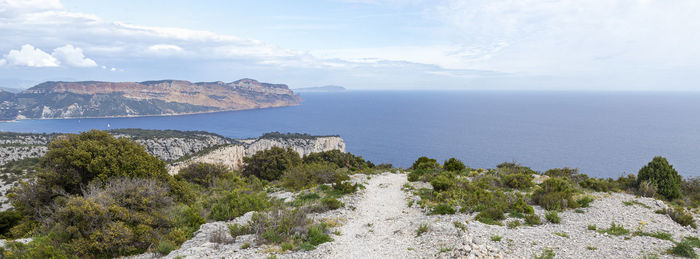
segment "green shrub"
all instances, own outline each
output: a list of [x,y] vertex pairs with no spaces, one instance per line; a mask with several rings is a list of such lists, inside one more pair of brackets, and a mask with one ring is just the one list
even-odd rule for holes
[[669,252],[674,255],[683,257],[692,258],[697,258],[697,254],[695,252],[693,247],[690,243],[686,242],[678,242],[673,248],[669,249]]
[[620,236],[621,235],[626,235],[630,233],[629,230],[625,229],[624,226],[620,225],[618,225],[614,222],[612,222],[610,227],[607,229],[602,229],[596,230],[600,233],[606,233],[610,235]]
[[10,259],[39,258],[50,258],[54,259],[75,258],[79,258],[75,255],[70,253],[56,244],[49,236],[38,236],[26,245],[19,242],[7,242],[4,248],[0,248],[0,257]]
[[674,221],[683,226],[690,226],[693,228],[697,228],[693,215],[682,208],[669,208],[664,212]]
[[331,185],[334,194],[339,195],[343,195],[347,194],[354,193],[358,190],[360,186],[357,183],[353,184],[348,181],[340,182],[341,181],[337,181]]
[[321,204],[328,210],[333,210],[338,209],[344,206],[344,204],[338,200],[334,198],[325,198],[321,200]]
[[463,162],[455,158],[450,158],[444,162],[443,169],[447,171],[454,172],[458,172],[466,169],[466,167]]
[[534,258],[536,259],[551,259],[555,258],[555,254],[552,249],[544,249],[540,255],[536,255],[535,253]]
[[515,193],[514,195],[507,195],[506,201],[508,202],[510,210],[511,213],[530,214],[534,213],[534,209],[532,206],[528,205],[526,199],[525,201],[525,196],[519,193]]
[[455,209],[451,206],[447,204],[439,204],[431,209],[431,214],[445,215],[450,214],[455,214]]
[[675,169],[668,163],[667,159],[659,156],[653,158],[653,160],[639,170],[637,179],[637,183],[641,183],[645,181],[649,181],[649,183],[657,186],[659,194],[670,200],[681,196],[680,183],[681,185],[681,178]]
[[653,183],[647,180],[648,181],[642,181],[639,185],[637,189],[637,194],[643,197],[653,197],[657,194],[658,190],[658,187]]
[[439,175],[435,177],[434,177],[430,182],[434,190],[438,192],[445,191],[454,186],[454,180],[449,177],[445,175]]
[[502,239],[502,237],[497,235],[492,235],[490,238],[492,241],[497,242],[501,241]]
[[156,250],[162,255],[166,255],[177,248],[174,244],[167,240],[166,240],[159,243],[157,248]]
[[504,213],[501,209],[495,208],[491,207],[493,208],[488,208],[480,212],[475,218],[476,220],[486,224],[498,224],[501,220],[505,219],[505,217]]
[[560,217],[556,211],[549,211],[545,213],[545,217],[549,222],[553,223],[558,224],[561,222],[561,218]]
[[222,164],[200,163],[193,163],[179,170],[179,171],[175,178],[179,180],[183,180],[204,186],[210,186],[213,180],[223,175],[229,171],[228,166]]
[[548,210],[558,210],[565,209],[568,207],[574,207],[578,204],[572,198],[573,192],[573,188],[570,183],[563,179],[554,177],[546,180],[542,183],[540,188],[534,191],[532,198],[534,202]]
[[672,241],[673,239],[672,234],[667,232],[659,231],[650,233],[650,232],[637,231],[633,233],[633,235],[638,236],[646,236],[653,237],[659,239]]
[[299,154],[290,148],[285,149],[278,147],[273,147],[267,150],[259,151],[250,157],[244,157],[243,161],[245,164],[241,173],[245,176],[253,175],[261,179],[270,181],[279,179],[285,171],[297,165],[301,164],[301,159]]
[[505,186],[516,189],[523,189],[532,187],[533,185],[534,187],[533,179],[535,178],[531,175],[523,173],[515,173],[511,174],[503,175],[502,180]]
[[500,189],[503,187],[503,182],[502,184],[501,178],[491,175],[479,175],[474,181],[476,186],[480,188],[485,189],[493,190]]
[[439,169],[440,167],[439,162],[438,164],[437,160],[433,159],[423,156],[424,157],[419,157],[412,165],[409,169],[416,170],[426,170]]
[[521,221],[516,219],[517,220],[513,220],[506,223],[507,227],[511,229],[516,228],[522,225]]
[[534,214],[527,214],[529,215],[525,215],[524,219],[525,219],[526,224],[533,226],[536,225],[540,225],[541,223],[541,219],[538,215]]
[[579,185],[583,188],[589,189],[600,192],[606,192],[611,191],[614,187],[615,189],[615,183],[610,179],[604,180],[606,179],[591,178],[589,178],[579,183]]
[[318,245],[323,243],[332,241],[332,239],[327,233],[327,227],[322,224],[317,224],[315,225],[311,225],[308,230],[307,234],[304,240],[306,245],[303,245],[305,250],[310,250],[314,249]]
[[250,194],[234,190],[227,193],[225,196],[220,199],[215,201],[212,205],[209,217],[217,221],[230,220],[240,216],[251,211],[260,211],[268,208],[271,204],[265,194]]
[[330,163],[336,165],[337,168],[347,168],[353,171],[367,169],[375,166],[371,162],[365,161],[362,157],[353,155],[354,154],[341,152],[340,150],[330,150],[328,151],[312,153],[308,155],[303,158],[303,163],[307,164],[320,163]]
[[282,185],[287,188],[294,190],[299,190],[319,184],[333,183],[333,182],[345,179],[344,176],[336,171],[337,165],[326,162],[316,162],[314,163],[306,163],[295,166],[285,171],[281,178]]
[[535,174],[536,172],[530,168],[525,166],[523,166],[515,162],[505,162],[498,165],[497,164],[497,169],[498,175],[504,175],[518,173],[530,175]]
[[583,208],[586,208],[590,206],[590,203],[594,201],[594,199],[589,196],[584,196],[584,197],[577,200],[576,201],[579,206]]
[[695,177],[693,178],[684,179],[681,184],[682,193],[687,205],[694,207],[700,207],[700,177]]
[[23,217],[23,216],[20,212],[13,210],[8,210],[0,212],[0,235],[4,236],[8,234],[11,228],[18,224]]
[[425,233],[429,230],[429,225],[427,223],[423,223],[421,224],[420,224],[416,231],[416,237],[418,237]]
[[279,244],[283,244],[285,250],[293,250],[298,243],[300,248],[307,251],[313,249],[321,243],[333,241],[327,233],[327,226],[323,224],[318,224],[312,225],[303,210],[297,209],[288,210],[276,209],[266,213],[255,213],[251,219],[247,232],[255,233],[261,241],[269,243]]

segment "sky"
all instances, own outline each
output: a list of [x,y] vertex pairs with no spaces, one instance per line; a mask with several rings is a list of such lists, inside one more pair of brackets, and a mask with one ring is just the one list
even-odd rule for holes
[[252,78],[265,82],[287,84],[293,88],[340,84],[349,89],[488,90],[699,91],[700,84],[700,0],[603,0],[581,1],[529,0],[367,0],[223,1],[152,0],[148,1],[114,0],[0,0],[0,87],[28,87],[46,80],[80,81],[91,80],[114,81],[139,81],[163,79],[177,79],[193,81],[233,81],[243,78]]

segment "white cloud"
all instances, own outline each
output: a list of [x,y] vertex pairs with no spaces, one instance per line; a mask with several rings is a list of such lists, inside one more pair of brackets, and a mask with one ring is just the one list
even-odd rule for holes
[[56,58],[45,52],[28,44],[24,44],[20,50],[11,50],[8,54],[4,56],[8,64],[13,65],[21,66],[38,67],[57,67],[61,64]]
[[81,48],[76,48],[69,44],[62,47],[56,48],[51,55],[60,60],[65,64],[76,67],[96,67],[97,63],[93,60],[85,57]]
[[6,64],[6,60],[4,59],[0,59],[0,66],[5,65]]
[[109,70],[112,72],[117,71],[117,69],[113,67]]
[[165,53],[182,52],[183,50],[182,48],[176,45],[168,44],[156,44],[148,47],[148,51],[152,52],[161,53]]

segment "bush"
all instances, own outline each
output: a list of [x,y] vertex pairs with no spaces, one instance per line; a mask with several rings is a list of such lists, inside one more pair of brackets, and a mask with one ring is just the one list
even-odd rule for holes
[[487,208],[479,213],[475,218],[476,220],[486,224],[497,224],[497,223],[505,218],[504,212],[500,209],[496,208]]
[[49,145],[49,149],[41,163],[38,182],[42,185],[59,188],[69,194],[79,194],[92,180],[97,180],[103,184],[113,177],[127,177],[154,178],[167,183],[171,177],[167,172],[164,162],[146,152],[142,145],[126,138],[115,138],[109,132],[93,130],[79,134],[70,134],[55,138]]
[[505,175],[518,173],[530,175],[535,174],[536,172],[530,168],[525,166],[523,166],[515,162],[505,162],[498,165],[497,164],[497,169],[498,175],[502,175],[501,176]]
[[284,187],[294,190],[299,190],[321,184],[331,183],[342,180],[348,177],[337,172],[337,165],[326,162],[315,162],[308,164],[301,164],[288,169],[282,176],[281,181]]
[[9,232],[11,228],[18,224],[23,217],[23,216],[20,212],[13,210],[8,210],[0,212],[0,235],[2,236],[6,236]]
[[607,179],[609,180],[594,178],[589,178],[579,183],[579,185],[583,188],[589,189],[600,192],[606,192],[611,191],[614,187],[615,189],[615,183],[611,180],[613,179]]
[[72,196],[66,201],[65,205],[57,209],[55,214],[51,216],[49,225],[53,240],[78,257],[112,257],[145,252],[147,248],[165,238],[173,222],[165,214],[172,201],[167,195],[168,191],[166,187],[153,180],[122,178],[117,178],[107,183],[103,189],[92,184],[83,196]]
[[343,195],[347,194],[354,193],[359,189],[359,185],[357,183],[353,184],[347,181],[342,182],[340,181],[336,181],[336,182],[332,184],[332,189],[335,194],[339,195]]
[[523,189],[532,187],[533,185],[534,187],[533,179],[535,178],[531,175],[523,173],[512,173],[514,174],[509,174],[502,176],[502,180],[505,186],[516,189]]
[[595,200],[589,196],[584,196],[584,197],[579,199],[576,201],[579,206],[583,208],[585,208],[589,207],[591,202]]
[[532,214],[528,214],[530,215],[525,215],[525,219],[524,217],[526,224],[533,226],[531,225],[540,225],[541,223],[541,219],[538,215]]
[[653,197],[657,194],[658,190],[657,185],[649,181],[642,181],[639,185],[637,191],[638,194],[643,197]]
[[451,206],[447,204],[439,204],[431,209],[431,214],[444,215],[451,214],[455,214],[455,209]]
[[334,198],[325,198],[321,200],[321,204],[327,209],[325,210],[333,210],[338,209],[344,206],[344,204],[338,200]]
[[681,182],[681,178],[675,169],[668,163],[667,159],[659,156],[653,158],[651,162],[650,162],[639,170],[637,179],[637,183],[641,183],[645,181],[649,181],[649,183],[656,185],[658,188],[658,193],[669,200],[680,197],[681,193],[680,186]]
[[665,212],[674,221],[683,226],[690,226],[693,228],[697,228],[693,215],[682,208],[667,208]]
[[466,169],[466,167],[463,163],[463,162],[455,158],[450,158],[444,162],[443,169],[447,171],[454,172],[458,172]]
[[545,175],[552,177],[557,177],[564,178],[562,177],[570,178],[574,177],[574,176],[579,174],[579,170],[576,168],[571,169],[573,168],[563,167],[565,168],[555,168],[547,170],[544,174]]
[[230,171],[228,166],[222,164],[200,163],[193,163],[179,170],[179,171],[175,178],[179,180],[183,180],[207,187],[211,185],[212,181]]
[[682,181],[681,186],[682,191],[684,198],[689,206],[697,207],[700,206],[700,177],[693,177],[695,178],[690,178]]
[[546,180],[542,183],[539,189],[535,190],[532,196],[533,201],[537,204],[548,210],[556,210],[565,209],[568,207],[574,207],[578,204],[572,198],[573,192],[573,188],[570,183],[563,179],[554,177]]
[[267,150],[259,151],[250,157],[244,157],[242,161],[246,164],[243,168],[242,173],[244,176],[248,176],[252,175],[262,179],[270,181],[279,179],[285,171],[297,165],[301,164],[301,159],[299,154],[290,148],[285,149],[278,147],[273,147]]
[[251,211],[260,211],[270,207],[271,204],[267,197],[264,193],[258,194],[251,194],[244,192],[233,190],[223,197],[212,204],[209,216],[211,218],[218,221],[229,220],[233,219]]
[[445,175],[441,175],[434,177],[430,182],[434,190],[438,192],[445,191],[454,186],[454,180],[449,177]]
[[545,217],[549,222],[553,223],[558,224],[561,222],[561,218],[560,217],[556,211],[549,211],[545,213]]
[[328,163],[335,164],[339,168],[347,168],[353,171],[365,169],[375,167],[372,163],[364,160],[361,156],[356,156],[350,153],[345,153],[338,150],[331,150],[328,151],[312,153],[308,155],[303,158],[303,163],[307,164],[318,163]]
[[673,248],[669,249],[669,252],[674,255],[683,257],[692,258],[697,258],[697,254],[696,254],[692,245],[688,242],[683,241],[676,244]]
[[424,157],[419,157],[412,165],[409,169],[416,170],[426,170],[439,169],[440,167],[439,162],[438,164],[437,160],[433,159],[423,156]]

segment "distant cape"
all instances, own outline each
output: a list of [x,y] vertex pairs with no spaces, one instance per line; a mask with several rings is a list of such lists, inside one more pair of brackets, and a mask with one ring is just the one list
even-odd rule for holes
[[18,93],[0,91],[0,120],[66,118],[124,117],[187,114],[250,109],[298,105],[302,99],[286,86],[288,85],[263,83],[252,79],[243,79],[229,83],[221,82],[192,82],[181,80],[167,80],[136,82],[108,82],[92,81],[74,82],[52,81],[42,83]]

